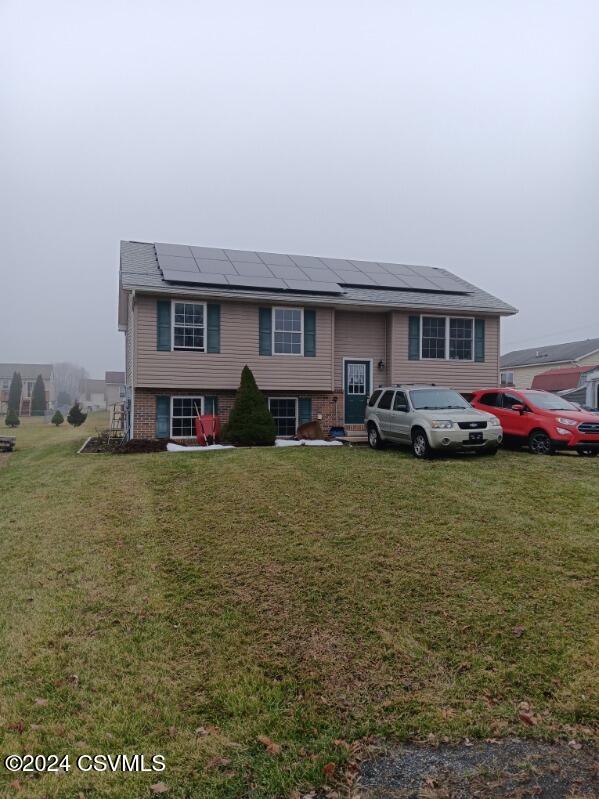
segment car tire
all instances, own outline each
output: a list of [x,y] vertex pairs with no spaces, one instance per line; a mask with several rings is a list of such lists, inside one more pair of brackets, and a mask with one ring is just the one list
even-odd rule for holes
[[417,428],[412,431],[412,454],[418,459],[429,459],[433,456],[433,451],[428,441],[425,431],[421,428]]
[[555,451],[555,447],[554,443],[548,435],[542,430],[533,430],[530,434],[528,442],[529,451],[535,455],[553,455]]
[[377,427],[374,423],[370,423],[367,429],[367,433],[368,443],[371,448],[380,450],[384,448],[384,442],[381,437]]
[[579,456],[588,457],[596,457],[599,455],[599,451],[595,450],[584,449],[580,449],[576,451]]

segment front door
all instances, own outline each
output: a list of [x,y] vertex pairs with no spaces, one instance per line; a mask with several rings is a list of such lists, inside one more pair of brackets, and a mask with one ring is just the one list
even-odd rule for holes
[[344,385],[345,407],[344,420],[346,424],[360,424],[364,422],[366,402],[370,392],[370,361],[364,360],[344,360]]

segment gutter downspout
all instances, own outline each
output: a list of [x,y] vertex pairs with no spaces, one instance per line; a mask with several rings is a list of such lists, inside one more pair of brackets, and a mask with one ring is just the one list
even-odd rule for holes
[[131,397],[130,404],[129,436],[131,440],[134,438],[135,391],[134,386],[135,381],[134,376],[135,350],[135,289],[132,290],[131,305],[131,331],[130,358]]

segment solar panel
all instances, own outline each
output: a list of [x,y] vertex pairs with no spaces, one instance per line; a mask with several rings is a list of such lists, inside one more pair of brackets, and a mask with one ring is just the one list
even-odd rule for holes
[[431,291],[468,294],[468,286],[445,269],[381,262],[282,254],[163,243],[155,243],[155,249],[158,263],[165,279],[172,282],[225,285],[256,289],[284,290],[317,293],[343,293],[343,286],[365,287],[409,291]]

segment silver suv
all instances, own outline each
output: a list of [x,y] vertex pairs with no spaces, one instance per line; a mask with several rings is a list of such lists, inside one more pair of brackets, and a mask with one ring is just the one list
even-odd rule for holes
[[499,419],[492,414],[474,409],[458,392],[452,389],[428,385],[397,385],[376,389],[368,400],[365,416],[369,445],[374,448],[382,448],[386,442],[411,445],[414,456],[418,458],[428,458],[436,451],[449,450],[472,451],[494,455],[503,439],[503,432]]

